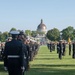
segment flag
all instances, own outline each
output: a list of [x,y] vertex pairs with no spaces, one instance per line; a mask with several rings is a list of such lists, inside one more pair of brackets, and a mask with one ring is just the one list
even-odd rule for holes
[[70,36],[68,39],[68,43],[72,42],[71,41]]

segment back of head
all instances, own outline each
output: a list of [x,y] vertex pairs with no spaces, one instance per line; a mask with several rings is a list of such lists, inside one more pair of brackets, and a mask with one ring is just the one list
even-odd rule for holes
[[24,32],[22,31],[20,31],[19,35],[24,35]]
[[21,41],[25,41],[26,36],[23,31],[20,31],[19,36],[18,34],[18,39]]

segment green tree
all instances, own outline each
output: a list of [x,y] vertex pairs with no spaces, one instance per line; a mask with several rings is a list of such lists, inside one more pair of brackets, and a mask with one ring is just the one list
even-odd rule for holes
[[59,40],[60,31],[56,28],[52,28],[54,29],[49,30],[46,35],[48,39],[54,41]]
[[25,30],[25,33],[27,36],[30,35],[30,37],[32,32],[29,30]]
[[5,41],[6,40],[8,36],[8,32],[3,32],[1,36],[1,41]]
[[75,40],[75,30],[74,28],[73,35],[73,40]]
[[11,28],[10,31],[16,30],[16,28]]
[[0,42],[1,40],[2,32],[0,30]]
[[74,37],[74,34],[73,36],[74,28],[70,26],[66,28],[61,31],[62,33],[62,35],[63,39],[68,40],[69,36],[70,37],[72,41]]
[[32,31],[31,35],[32,37],[36,37],[37,35],[37,31]]

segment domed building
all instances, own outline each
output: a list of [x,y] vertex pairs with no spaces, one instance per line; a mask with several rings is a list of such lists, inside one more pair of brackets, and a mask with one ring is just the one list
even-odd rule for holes
[[43,20],[41,18],[41,22],[37,27],[37,31],[38,33],[36,37],[38,40],[39,38],[40,44],[46,44],[46,38],[47,28],[45,24],[43,24]]
[[43,24],[43,20],[41,18],[41,23],[38,25],[37,30],[39,32],[45,33],[46,35],[47,29],[47,28],[45,24]]

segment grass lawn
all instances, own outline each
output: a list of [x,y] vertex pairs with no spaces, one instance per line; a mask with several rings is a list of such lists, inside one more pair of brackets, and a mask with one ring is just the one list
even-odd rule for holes
[[[30,70],[28,72],[27,71],[25,75],[75,75],[75,59],[72,59],[72,55],[70,56],[69,57],[68,47],[66,50],[66,55],[62,57],[62,60],[58,59],[58,53],[57,55],[56,51],[54,51],[50,53],[50,52],[47,48],[46,46],[41,46],[37,56],[35,57],[33,61],[30,62]],[[0,62],[0,75],[8,75],[6,71],[4,71],[3,66],[3,62]]]

